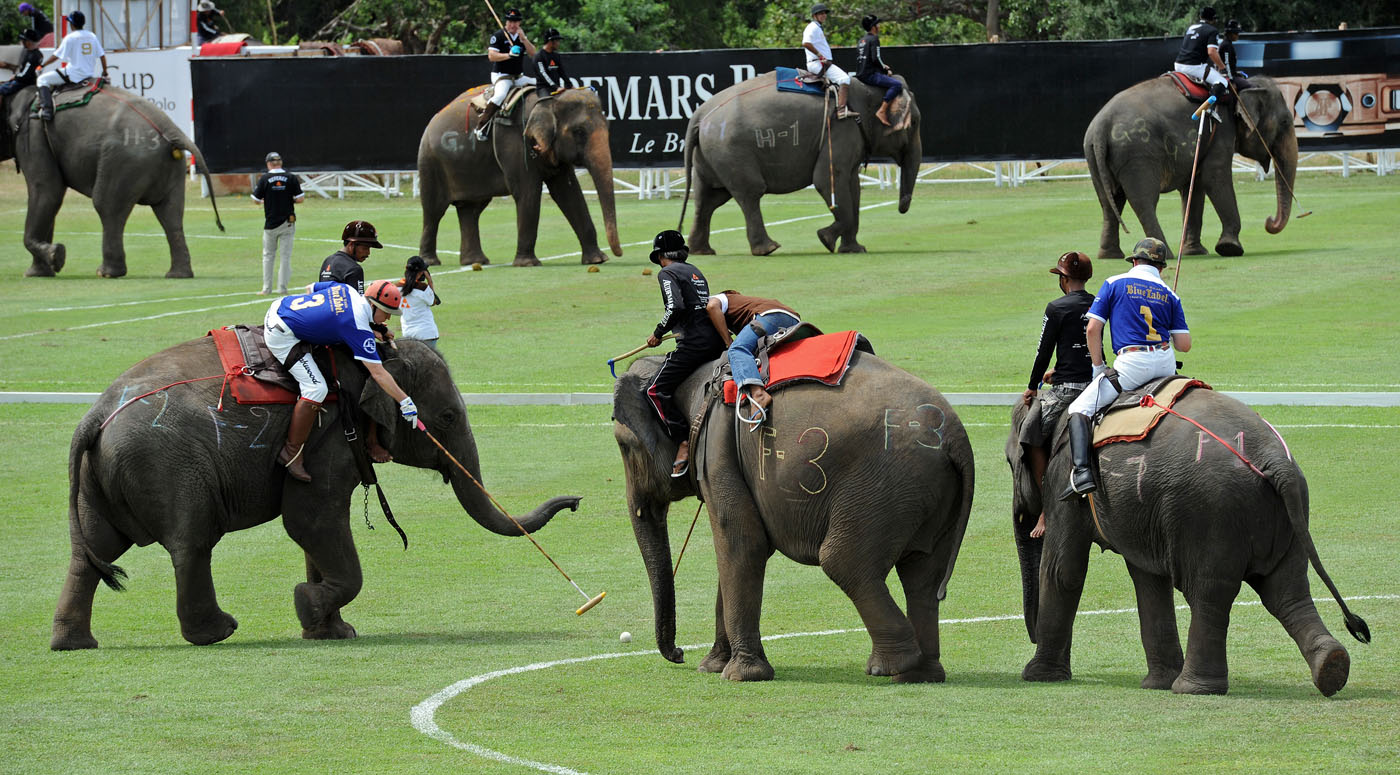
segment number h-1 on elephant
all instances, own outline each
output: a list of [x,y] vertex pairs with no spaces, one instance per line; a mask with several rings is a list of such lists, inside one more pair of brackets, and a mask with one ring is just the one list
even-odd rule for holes
[[[1034,522],[1043,507],[1047,523],[1041,555],[1020,554],[1027,599],[1038,599],[1038,608],[1026,608],[1027,623],[1037,650],[1022,672],[1027,681],[1062,681],[1071,679],[1071,635],[1093,543],[1122,555],[1135,588],[1141,635],[1148,668],[1141,687],[1197,694],[1224,694],[1228,688],[1226,644],[1232,606],[1244,581],[1256,590],[1265,608],[1282,624],[1306,660],[1317,690],[1330,697],[1348,682],[1350,655],[1325,627],[1311,598],[1307,575],[1309,563],[1340,604],[1349,631],[1363,643],[1371,639],[1366,622],[1349,610],[1322,564],[1309,531],[1309,486],[1278,432],[1245,404],[1210,389],[1191,389],[1171,407],[1232,444],[1230,449],[1181,417],[1165,416],[1142,440],[1110,442],[1097,451],[1097,488],[1087,499],[1057,500],[1073,466],[1063,418],[1054,435],[1056,442],[1042,482],[1034,482],[1017,438],[1028,411],[1017,401],[1006,451],[1014,479],[1013,509],[1018,519]],[[1181,591],[1190,609],[1190,625],[1184,659],[1178,634],[1173,588]],[[1027,571],[1038,560],[1038,574]]]
[[[1123,258],[1118,232],[1125,203],[1131,205],[1146,235],[1174,246],[1176,242],[1165,235],[1156,214],[1159,193],[1178,191],[1185,214],[1198,133],[1197,123],[1190,118],[1196,107],[1164,76],[1139,83],[1115,95],[1095,116],[1084,135],[1084,152],[1103,215],[1099,258]],[[1209,253],[1201,243],[1201,225],[1204,197],[1210,197],[1223,229],[1214,251],[1223,256],[1243,255],[1239,236],[1241,223],[1231,174],[1235,152],[1260,163],[1266,171],[1275,163],[1276,213],[1265,221],[1266,230],[1273,235],[1283,230],[1290,217],[1298,152],[1292,112],[1273,80],[1255,75],[1240,92],[1237,109],[1218,108],[1222,121],[1201,140],[1200,159],[1185,229],[1184,255],[1203,255]],[[1239,113],[1247,109],[1249,119]]]
[[[112,564],[132,545],[163,544],[175,569],[177,614],[184,639],[199,646],[218,642],[232,635],[238,622],[218,605],[210,565],[212,549],[225,533],[248,528],[282,517],[285,530],[305,553],[307,582],[296,584],[293,597],[304,639],[355,638],[356,632],[339,613],[361,590],[362,574],[350,527],[350,501],[360,476],[339,421],[343,405],[328,402],[326,417],[305,445],[310,484],[291,479],[277,461],[292,409],[291,405],[244,405],[223,394],[223,379],[174,383],[225,372],[210,336],[177,345],[142,361],[117,378],[78,425],[69,453],[69,525],[73,550],[54,620],[51,648],[58,650],[97,648],[91,629],[92,600],[99,580],[120,590],[121,569]],[[486,529],[504,536],[520,536],[520,529],[422,433],[402,423],[395,401],[343,351],[336,351],[334,372],[358,399],[360,439],[370,421],[380,425],[378,439],[397,463],[439,471],[465,510]],[[401,339],[382,365],[416,403],[421,421],[478,482],[482,481],[476,445],[461,397],[442,357],[423,343]],[[538,530],[561,508],[576,508],[579,498],[557,496],[518,520],[527,531]]]
[[512,118],[496,117],[494,130],[486,142],[476,140],[472,131],[476,116],[470,101],[488,87],[475,87],[433,116],[420,139],[418,165],[423,223],[419,252],[430,264],[437,265],[438,226],[449,205],[456,207],[460,229],[460,264],[490,263],[481,246],[479,217],[492,198],[509,194],[515,199],[517,233],[516,266],[537,266],[536,245],[543,185],[547,187],[580,241],[583,264],[598,264],[607,260],[598,246],[595,228],[574,167],[587,168],[597,193],[607,237],[613,255],[622,256],[616,223],[608,123],[598,96],[590,89],[571,89],[541,100],[532,88],[514,108]]
[[[827,251],[865,252],[859,241],[860,166],[872,156],[891,156],[900,166],[899,213],[908,211],[922,158],[919,110],[907,85],[891,106],[889,127],[874,117],[883,103],[883,91],[853,80],[849,88],[849,106],[860,118],[839,120],[826,114],[833,106],[819,96],[778,90],[776,73],[768,73],[727,88],[710,98],[693,113],[686,132],[685,155],[688,200],[693,189],[696,202],[694,221],[687,241],[693,254],[714,254],[710,244],[711,218],[714,210],[733,197],[743,212],[751,254],[769,255],[781,246],[767,234],[759,204],[762,195],[792,193],[813,184],[834,215],[834,222],[816,232]],[[679,229],[684,230],[684,203]]]
[[[23,243],[33,257],[25,276],[53,276],[64,268],[66,247],[54,241],[54,222],[69,187],[91,198],[102,224],[102,261],[97,274],[111,278],[128,274],[122,234],[134,205],[150,205],[165,234],[172,260],[166,278],[193,277],[184,230],[186,151],[194,155],[197,169],[208,179],[208,170],[201,152],[165,114],[141,97],[106,83],[85,105],[63,108],[63,96],[51,122],[40,121],[30,113],[37,89],[29,86],[4,99],[0,112],[5,121],[0,130],[0,160],[13,158],[25,178],[28,198]],[[214,212],[219,229],[223,230],[215,203]]]
[[[691,459],[713,531],[719,577],[714,645],[698,669],[739,681],[772,679],[774,673],[761,642],[759,627],[766,565],[775,550],[804,565],[818,565],[853,601],[874,643],[866,673],[892,676],[895,682],[943,681],[937,614],[967,525],[974,489],[973,453],[963,425],[941,394],[923,381],[866,352],[856,351],[842,385],[795,384],[774,393],[767,422],[754,433],[736,431],[735,409],[718,401],[708,404],[708,428],[692,446]],[[659,422],[644,392],[663,361],[653,356],[635,362],[614,387],[614,431],[624,464],[629,515],[652,589],[657,647],[667,660],[683,662],[683,651],[676,646],[675,591],[666,516],[671,503],[697,493],[691,478],[670,476],[676,447]],[[710,365],[701,367],[676,393],[676,405],[690,417],[700,411]],[[896,569],[907,598],[907,616],[892,599],[885,578]]]

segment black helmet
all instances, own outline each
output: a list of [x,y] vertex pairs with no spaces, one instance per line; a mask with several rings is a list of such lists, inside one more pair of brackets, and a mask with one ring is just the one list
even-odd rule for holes
[[1243,30],[1240,23],[1237,19],[1230,19],[1226,22],[1225,29],[1227,33],[1239,33]]
[[564,38],[556,28],[549,28],[546,33],[543,41],[547,43],[556,40],[563,40]]
[[20,36],[21,40],[37,43],[42,39],[40,35],[36,30],[29,28],[21,31]]
[[1141,260],[1154,264],[1161,268],[1167,265],[1169,249],[1162,241],[1149,237],[1141,240],[1135,245],[1133,253],[1125,259],[1130,262]]
[[880,23],[881,19],[876,14],[867,14],[861,20],[861,25],[864,30],[868,32],[876,25]]
[[68,16],[70,24],[76,29],[83,29],[85,25],[86,19],[85,14],[80,11],[73,11]]
[[342,237],[342,242],[357,242],[367,244],[376,249],[382,249],[383,245],[378,241],[376,228],[367,221],[357,220],[348,223],[343,230]]
[[666,230],[657,234],[653,242],[653,249],[650,254],[650,260],[654,263],[659,264],[661,255],[665,253],[671,253],[681,251],[689,251],[683,236],[677,230]]
[[265,158],[265,162],[281,161],[282,157],[279,152],[271,151],[266,154]]
[[829,12],[830,10],[829,6],[824,3],[816,3],[811,9],[810,16],[813,17],[820,13]]
[[517,9],[513,8],[508,8],[505,13],[504,18],[505,21],[523,21],[523,14]]
[[1216,11],[1213,7],[1207,6],[1201,9],[1199,18],[1204,21],[1213,22],[1217,18]]

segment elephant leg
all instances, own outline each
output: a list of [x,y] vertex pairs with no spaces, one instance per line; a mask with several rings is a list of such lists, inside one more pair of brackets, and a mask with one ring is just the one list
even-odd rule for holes
[[93,200],[102,224],[102,262],[97,273],[102,278],[118,278],[127,275],[127,268],[123,242],[125,225],[136,202],[126,200],[114,201],[115,194],[102,195],[102,186],[94,189]]
[[1023,667],[1022,680],[1043,682],[1066,681],[1072,677],[1070,658],[1073,626],[1086,575],[1091,539],[1088,528],[1087,505],[1075,504],[1062,505],[1057,502],[1047,501],[1047,530],[1042,553],[1035,656]]
[[732,657],[732,651],[725,626],[722,587],[716,592],[716,614],[715,641],[707,656],[701,661],[698,667],[698,672],[713,673],[718,673],[722,672]]
[[1102,185],[1113,185],[1113,189],[1109,195],[1107,205],[1101,199],[1102,223],[1098,258],[1124,258],[1120,242],[1121,216],[1127,201],[1126,195],[1122,189],[1111,182],[1106,182]]
[[[98,648],[98,643],[91,631],[91,615],[95,592],[101,578],[80,545],[74,546],[54,617],[50,647],[54,650],[72,650]],[[131,546],[132,542],[95,513],[88,505],[86,497],[80,493],[78,509],[83,541],[94,555],[105,562],[113,562]]]
[[484,200],[479,202],[461,202],[455,203],[459,226],[460,241],[459,264],[466,265],[478,263],[485,265],[491,262],[485,255],[481,245],[479,219],[490,200]]
[[724,627],[730,647],[730,658],[721,672],[726,679],[738,681],[771,680],[775,674],[761,643],[760,626],[764,578],[768,559],[774,551],[759,520],[755,503],[736,495],[721,507],[712,507],[710,513],[721,596],[716,610],[722,605]]
[[[315,639],[337,639],[352,638],[356,636],[354,628],[343,620],[340,609],[337,608],[328,612],[320,629],[322,633]],[[308,583],[314,585],[323,583],[325,578],[308,553],[305,557],[306,573]]]
[[536,255],[536,245],[542,196],[542,184],[537,181],[531,182],[523,181],[515,190],[517,230],[517,248],[513,266],[539,266],[540,262]]
[[1239,237],[1241,223],[1231,175],[1228,167],[1218,181],[1212,179],[1205,189],[1220,222],[1222,229],[1221,235],[1215,246],[1215,251],[1219,256],[1236,257],[1244,253]]
[[1185,218],[1184,241],[1181,255],[1206,255],[1210,252],[1201,244],[1200,238],[1204,199],[1204,192],[1198,187],[1193,197],[1193,206],[1188,206],[1186,190],[1179,191],[1182,205],[1182,213]]
[[175,573],[176,589],[176,607],[183,637],[193,645],[207,645],[227,639],[238,627],[236,619],[221,609],[218,605],[210,566],[212,547],[175,547],[168,547]]
[[1231,607],[1240,590],[1240,581],[1217,578],[1192,582],[1186,588],[1191,617],[1184,663],[1181,673],[1172,685],[1173,692],[1187,694],[1225,694],[1228,690],[1228,668],[1226,646]]
[[745,221],[746,235],[750,245],[751,255],[762,256],[770,255],[781,246],[769,236],[761,212],[760,203],[761,195],[743,193],[734,195],[734,199],[742,211]]
[[171,258],[171,265],[164,277],[168,278],[193,278],[191,259],[183,226],[183,218],[185,207],[183,179],[181,179],[175,190],[162,202],[152,207],[156,217],[166,236]]
[[[32,255],[32,265],[24,271],[26,277],[40,277],[53,276],[63,269],[66,259],[66,249],[64,245],[54,243],[54,222],[63,202],[66,191],[61,182],[61,175],[55,166],[54,173],[60,181],[57,186],[47,183],[30,185],[28,189],[28,203],[23,243]],[[37,178],[41,173],[37,170],[26,168],[27,177]]]
[[[868,660],[866,672],[871,675],[888,676],[919,670],[923,656],[913,626],[891,596],[885,580],[895,562],[888,557],[890,541],[902,546],[905,542],[882,531],[867,531],[855,536],[849,531],[842,531],[832,528],[819,549],[819,562],[823,570],[853,601],[872,640],[872,653]],[[836,523],[839,517],[833,517],[832,522]]]
[[420,241],[419,254],[429,266],[439,266],[441,262],[437,254],[437,245],[440,223],[446,212],[449,203],[429,189],[428,173],[422,173],[420,187],[420,205],[422,213],[422,229],[420,233]]
[[597,244],[597,232],[589,213],[587,203],[578,180],[572,169],[567,169],[546,181],[551,197],[563,213],[579,240],[582,252],[581,264],[603,264],[607,259]]
[[[1123,176],[1123,195],[1141,224],[1144,237],[1152,237],[1167,243],[1156,212],[1159,198],[1158,179],[1156,173],[1144,180],[1138,180],[1138,176],[1128,174]],[[1101,253],[1099,258],[1120,257],[1122,256],[1106,256]]]
[[[860,178],[854,169],[843,181],[839,176],[836,182],[838,191],[834,225],[840,238],[840,245],[836,252],[841,253],[866,253],[866,248],[857,241],[860,216]],[[826,245],[826,239],[819,233],[819,237]]]
[[354,628],[339,618],[339,609],[351,602],[358,594],[362,585],[362,573],[348,521],[348,495],[332,499],[333,504],[318,495],[284,494],[283,522],[287,533],[306,553],[308,568],[308,581],[296,585],[294,592],[295,609],[303,628],[302,637],[308,639],[338,639],[356,637]]
[[940,660],[940,653],[937,588],[945,571],[942,563],[936,562],[932,554],[920,553],[902,558],[895,565],[905,593],[908,614],[921,654],[920,662],[914,668],[894,674],[893,679],[895,683],[942,682],[947,678]]
[[1175,614],[1173,589],[1170,577],[1151,573],[1132,563],[1126,565],[1134,584],[1137,598],[1141,638],[1148,666],[1148,673],[1141,683],[1143,689],[1170,689],[1183,668],[1183,658]]
[[693,224],[687,241],[692,255],[711,255],[715,253],[710,243],[711,224],[712,216],[716,209],[731,199],[731,194],[727,189],[712,186],[697,172],[692,172],[695,196],[695,214]]
[[1294,549],[1266,576],[1249,579],[1249,583],[1258,593],[1266,609],[1277,618],[1295,642],[1310,668],[1314,684],[1324,696],[1331,696],[1344,687],[1348,680],[1350,659],[1347,651],[1331,634],[1324,625],[1313,602],[1307,579],[1307,557]]

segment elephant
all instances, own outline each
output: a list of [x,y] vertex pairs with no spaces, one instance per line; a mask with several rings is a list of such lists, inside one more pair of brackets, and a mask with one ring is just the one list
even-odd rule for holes
[[[66,259],[66,246],[54,242],[54,222],[69,187],[91,198],[102,223],[102,262],[96,274],[108,278],[122,277],[128,273],[122,235],[128,218],[136,203],[151,206],[166,236],[172,260],[166,278],[193,277],[183,226],[185,199],[185,151],[193,155],[197,168],[209,183],[209,172],[201,151],[166,115],[142,97],[105,83],[86,106],[57,110],[51,123],[29,115],[37,90],[28,86],[0,103],[4,124],[0,131],[0,161],[13,158],[25,178],[28,197],[24,244],[34,259],[24,276],[53,276],[63,269]],[[223,228],[209,185],[218,229]]]
[[[1070,658],[1072,628],[1086,574],[1091,543],[1122,554],[1135,589],[1141,636],[1148,668],[1141,688],[1196,694],[1226,694],[1228,687],[1226,644],[1230,613],[1243,581],[1249,584],[1294,640],[1310,668],[1314,685],[1326,697],[1342,689],[1349,676],[1350,654],[1326,629],[1311,598],[1307,574],[1309,562],[1339,603],[1349,631],[1363,644],[1371,639],[1365,620],[1351,613],[1322,564],[1308,528],[1309,499],[1307,481],[1279,433],[1242,402],[1207,388],[1185,392],[1171,408],[1225,440],[1215,440],[1182,416],[1165,416],[1143,440],[1114,442],[1097,451],[1098,489],[1087,499],[1057,500],[1073,468],[1064,417],[1059,423],[1043,482],[1035,482],[1019,448],[1017,433],[1029,410],[1021,401],[1015,406],[1007,452],[1013,478],[1013,511],[1019,522],[1034,523],[1043,506],[1047,524],[1039,557],[1021,552],[1022,578],[1039,604],[1025,613],[1037,649],[1021,675],[1026,681],[1068,681],[1072,676]],[[1184,660],[1178,635],[1172,588],[1182,591],[1191,613]]]
[[[775,73],[765,74],[725,89],[704,102],[691,117],[685,134],[686,203],[693,188],[697,207],[688,240],[692,254],[714,254],[710,241],[711,219],[714,210],[733,197],[743,212],[751,254],[768,256],[780,247],[767,233],[759,205],[762,195],[790,193],[813,184],[833,213],[834,221],[816,232],[826,250],[847,253],[866,252],[858,240],[860,193],[859,167],[872,156],[891,156],[900,166],[899,213],[908,212],[922,157],[919,110],[907,85],[890,110],[893,126],[887,127],[874,117],[883,100],[883,91],[853,80],[849,92],[849,107],[860,119],[837,120],[826,113],[833,107],[815,96],[777,90]],[[679,229],[684,230],[685,207],[683,203]]]
[[[305,446],[310,484],[291,479],[276,461],[293,407],[289,405],[241,405],[222,393],[224,369],[210,336],[173,346],[142,361],[117,378],[78,424],[69,454],[71,558],[54,619],[51,647],[57,651],[98,647],[90,628],[93,597],[99,579],[120,590],[123,571],[112,563],[130,546],[160,542],[170,554],[176,581],[176,609],[183,637],[197,646],[216,643],[232,635],[238,622],[218,606],[210,565],[212,549],[226,532],[254,527],[282,515],[284,528],[305,553],[307,581],[294,586],[293,599],[304,639],[343,639],[357,636],[340,612],[361,590],[362,575],[348,520],[351,496],[361,479],[339,421],[339,402],[326,403],[328,413]],[[439,471],[465,510],[486,529],[506,537],[540,529],[562,508],[576,509],[580,498],[556,496],[514,522],[495,506],[483,488],[477,451],[464,404],[442,356],[420,341],[398,340],[382,362],[397,383],[413,397],[426,428],[471,475],[465,474],[422,433],[401,422],[395,402],[343,351],[333,351],[334,373],[358,400],[362,439],[365,417],[379,425],[378,439],[397,463]]]
[[[692,445],[691,458],[699,482],[670,476],[675,447],[650,409],[643,392],[663,361],[657,357],[640,358],[619,378],[614,387],[614,432],[624,463],[628,512],[652,588],[657,648],[668,661],[683,663],[683,650],[676,646],[675,594],[666,524],[670,503],[697,494],[709,508],[719,573],[714,644],[697,669],[737,681],[768,680],[775,676],[760,639],[759,626],[765,567],[774,550],[805,565],[818,565],[852,599],[874,643],[865,672],[901,682],[942,682],[946,674],[940,660],[938,614],[968,521],[974,489],[973,453],[962,423],[942,395],[922,380],[868,353],[857,351],[839,388],[803,382],[775,392],[767,420],[758,433],[736,431],[733,407],[717,402],[708,408],[710,428]],[[702,405],[704,384],[712,367],[703,367],[676,391],[676,404],[692,418]],[[898,608],[885,583],[891,568],[897,570],[907,598],[908,616]]]
[[[1117,228],[1127,229],[1120,216],[1125,203],[1131,204],[1146,235],[1174,245],[1165,235],[1156,214],[1159,193],[1179,191],[1185,214],[1197,149],[1198,125],[1191,117],[1196,107],[1166,78],[1159,77],[1139,83],[1113,96],[1090,122],[1084,137],[1084,153],[1103,216],[1098,258],[1123,258]],[[1221,256],[1241,256],[1244,251],[1239,239],[1240,219],[1232,178],[1233,155],[1237,153],[1261,163],[1266,171],[1275,164],[1276,213],[1265,221],[1269,234],[1282,232],[1290,217],[1298,152],[1292,112],[1273,79],[1255,75],[1239,93],[1239,105],[1248,111],[1248,119],[1224,107],[1218,109],[1222,119],[1215,129],[1213,139],[1203,139],[1182,249],[1183,255],[1204,255],[1209,253],[1201,243],[1202,194],[1210,198],[1223,228],[1214,250]]]
[[614,256],[623,255],[617,231],[607,117],[598,96],[590,89],[571,89],[541,100],[533,90],[517,104],[509,125],[498,115],[487,143],[477,141],[468,124],[476,120],[469,101],[487,87],[477,87],[464,93],[431,118],[421,137],[417,160],[423,221],[419,252],[430,265],[438,265],[437,242],[439,224],[449,204],[456,207],[461,234],[460,264],[491,263],[481,248],[479,217],[492,198],[509,194],[515,199],[517,232],[516,266],[539,266],[536,247],[542,184],[546,186],[580,241],[583,264],[599,264],[607,260],[597,245],[597,235],[574,166],[584,166],[591,175],[598,196],[609,246]]

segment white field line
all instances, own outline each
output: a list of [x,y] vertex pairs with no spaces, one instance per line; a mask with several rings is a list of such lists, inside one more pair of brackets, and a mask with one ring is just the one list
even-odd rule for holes
[[[583,772],[565,766],[540,762],[510,755],[472,743],[458,740],[435,722],[435,713],[442,705],[474,687],[498,678],[557,667],[612,659],[655,654],[654,650],[603,653],[589,656],[539,662],[490,672],[464,679],[446,687],[413,707],[410,712],[410,724],[420,732],[448,745],[480,757],[507,764],[521,766],[556,775],[588,775]],[[764,636],[763,641],[857,633],[866,631],[864,627],[793,633]],[[1022,614],[940,619],[940,625],[967,624],[1021,620]],[[1121,608],[1077,612],[1077,616],[1119,615],[1137,612],[1135,608]],[[1400,594],[1349,596],[1346,601],[1369,600],[1398,600]],[[710,643],[681,646],[683,650],[693,651],[708,648]],[[1236,607],[1262,605],[1258,599],[1235,603]],[[1333,598],[1314,598],[1314,602],[1324,603],[1331,602]],[[1188,605],[1177,605],[1176,610],[1186,610]]]
[[255,300],[231,304],[184,310],[166,312],[152,315],[112,321],[93,323],[58,329],[48,329],[4,336],[0,336],[0,340],[10,340],[48,333],[56,333],[102,327],[125,323],[139,322],[180,315],[247,306],[255,304],[270,304],[271,299],[261,298]]

